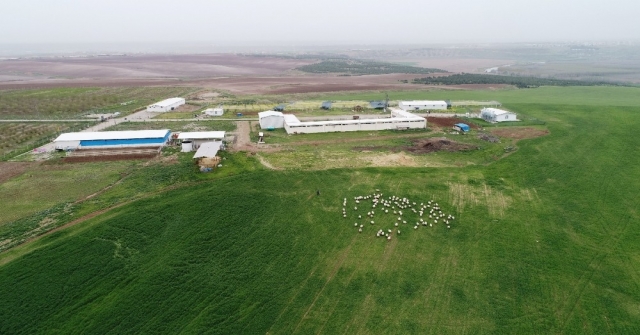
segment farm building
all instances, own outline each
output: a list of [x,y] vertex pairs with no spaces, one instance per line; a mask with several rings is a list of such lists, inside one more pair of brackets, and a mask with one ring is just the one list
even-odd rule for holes
[[495,108],[483,108],[481,111],[480,117],[486,121],[496,123],[494,122],[514,121],[518,121],[515,113]]
[[165,112],[174,110],[180,106],[185,104],[185,99],[176,97],[177,98],[170,98],[156,103],[151,105],[147,106],[147,112]]
[[445,110],[450,107],[450,104],[445,101],[432,101],[423,100],[419,101],[400,101],[398,105],[399,108],[405,110],[405,111],[410,110],[414,111],[419,110]]
[[208,108],[203,111],[203,113],[209,116],[221,116],[225,113],[224,112],[223,108]]
[[168,141],[170,134],[170,130],[166,129],[162,130],[152,130],[120,131],[88,132],[65,133],[54,140],[56,150],[94,149],[109,148],[140,147],[158,147],[163,146]]
[[266,111],[258,113],[260,125],[261,129],[267,129],[284,128],[284,117],[282,112],[274,111]]
[[206,143],[202,143],[196,152],[193,158],[195,159],[202,158],[212,158],[217,156],[218,151],[222,149],[223,145],[222,142],[204,142]]
[[422,129],[426,128],[426,119],[408,112],[397,109],[391,109],[391,117],[383,118],[344,120],[322,121],[301,122],[293,115],[288,114],[284,115],[284,127],[287,133],[291,134],[335,132],[358,131],[405,129]]
[[371,101],[370,103],[370,107],[376,109],[382,109],[389,106],[387,104],[385,101]]
[[181,132],[177,137],[178,140],[185,141],[190,141],[192,144],[194,149],[198,149],[201,145],[207,142],[220,142],[224,139],[225,135],[225,131],[208,131],[206,132]]
[[466,132],[470,131],[470,129],[469,125],[462,123],[458,123],[453,126],[453,129],[458,130],[456,131]]
[[332,105],[332,102],[330,101],[323,101],[321,105],[321,109],[327,110],[331,109]]

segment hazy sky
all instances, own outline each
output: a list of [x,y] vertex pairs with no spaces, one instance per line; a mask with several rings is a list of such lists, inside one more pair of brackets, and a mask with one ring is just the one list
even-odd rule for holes
[[314,1],[278,0],[261,1],[227,0],[4,0],[0,4],[0,43],[107,43],[175,41],[232,44],[271,43],[302,44],[410,44],[486,42],[603,41],[640,40],[638,17],[640,13],[640,0],[449,0],[429,1],[407,0],[318,0]]

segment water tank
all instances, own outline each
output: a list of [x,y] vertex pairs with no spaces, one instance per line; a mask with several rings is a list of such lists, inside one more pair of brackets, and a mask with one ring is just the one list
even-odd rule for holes
[[193,151],[193,145],[192,141],[183,141],[182,143],[182,147],[181,152],[189,152]]

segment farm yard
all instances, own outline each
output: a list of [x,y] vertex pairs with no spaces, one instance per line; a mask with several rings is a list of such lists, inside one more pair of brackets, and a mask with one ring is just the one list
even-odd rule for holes
[[[21,166],[0,185],[0,200],[9,204],[24,188],[35,191],[46,181],[53,194],[25,194],[20,202],[34,207],[6,206],[9,217],[0,226],[0,308],[0,333],[82,332],[87,333],[324,333],[387,334],[410,333],[455,334],[488,333],[640,333],[640,289],[638,285],[640,223],[640,160],[634,153],[640,144],[635,127],[640,94],[637,88],[599,87],[543,88],[523,90],[453,92],[450,99],[500,101],[504,107],[545,124],[473,128],[468,136],[445,134],[439,130],[312,134],[289,136],[278,130],[266,133],[269,150],[253,152],[224,152],[222,168],[200,174],[188,155],[171,148],[149,161],[64,164],[58,161]],[[429,139],[443,138],[481,148],[456,152],[441,151],[418,154],[391,150]],[[317,100],[373,100],[380,92],[318,95]],[[443,95],[437,92],[394,92],[394,99],[427,99]],[[500,138],[498,144],[476,138],[480,133]],[[389,164],[356,163],[364,157]],[[146,123],[128,122],[117,127],[131,127]],[[205,121],[183,121],[182,128]],[[259,160],[265,160],[278,170],[265,168]],[[506,154],[505,146],[516,148]]]

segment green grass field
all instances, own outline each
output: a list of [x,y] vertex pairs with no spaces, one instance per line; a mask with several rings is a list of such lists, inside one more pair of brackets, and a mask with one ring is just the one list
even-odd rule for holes
[[[636,88],[547,88],[513,91],[454,92],[459,99],[500,100],[508,108],[545,121],[550,135],[518,142],[516,151],[492,163],[438,168],[379,168],[269,171],[257,167],[255,158],[243,153],[229,155],[222,169],[209,174],[198,174],[185,157],[165,171],[159,164],[96,198],[95,203],[116,201],[134,193],[149,195],[78,225],[0,254],[0,333],[262,333],[395,334],[404,333],[457,334],[499,333],[514,334],[578,333],[599,334],[632,334],[640,332],[640,229],[640,195],[640,160],[636,154],[640,139],[635,135],[640,97]],[[401,226],[402,233],[388,241],[375,237],[377,229],[392,229],[397,216],[376,212],[374,225],[366,224],[361,234],[353,225],[370,209],[363,202],[355,212],[353,196],[370,194],[376,189],[421,203],[436,198],[445,212],[457,216],[450,230],[439,224],[414,230],[410,224]],[[157,178],[160,185],[185,185],[165,192],[145,185]],[[342,198],[348,198],[347,219],[342,217]],[[416,215],[406,210],[407,222],[416,221]],[[465,160],[465,153],[452,154],[451,159]],[[429,98],[435,92],[414,97]]]

